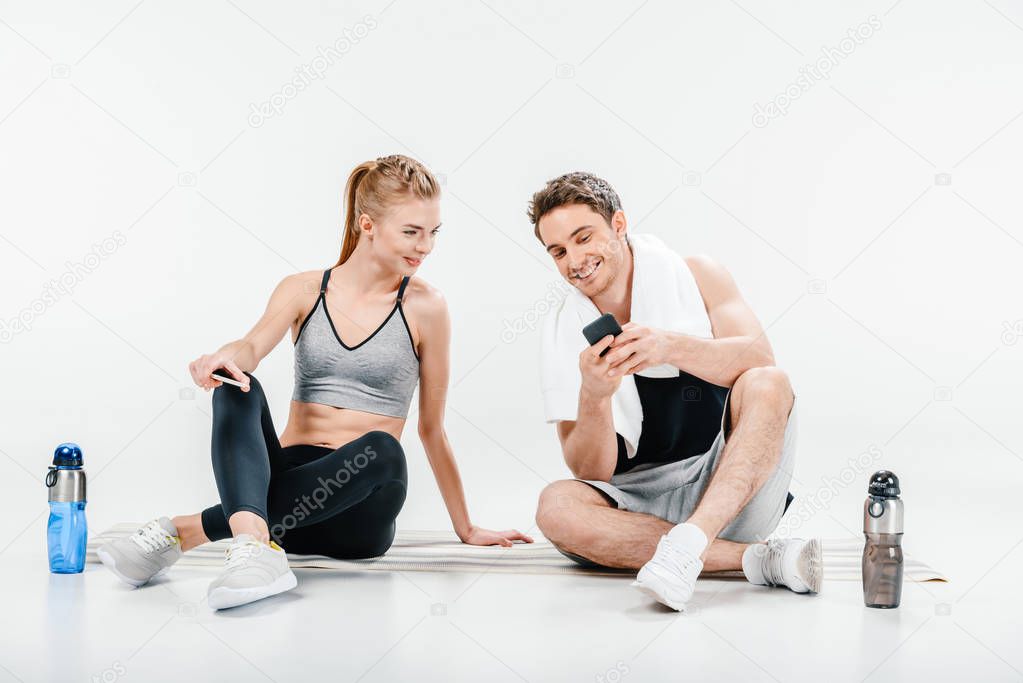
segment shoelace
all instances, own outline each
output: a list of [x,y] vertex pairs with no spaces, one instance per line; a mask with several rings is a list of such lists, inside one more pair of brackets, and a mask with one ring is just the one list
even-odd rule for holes
[[682,573],[689,573],[693,567],[700,562],[699,557],[683,549],[678,547],[665,536],[659,543],[658,552],[655,553],[655,557],[666,555],[669,557],[673,564],[670,568],[676,570],[681,570]]
[[262,551],[262,544],[254,541],[247,541],[240,544],[233,544],[226,550],[227,561],[225,569],[231,569],[245,564],[251,557],[258,556]]
[[159,521],[153,521],[139,529],[135,534],[130,537],[132,541],[146,552],[157,552],[172,545],[175,541],[174,537],[168,534],[166,530],[159,524]]
[[768,541],[764,554],[761,559],[761,567],[763,575],[769,585],[779,585],[785,583],[783,565],[785,544],[775,538]]

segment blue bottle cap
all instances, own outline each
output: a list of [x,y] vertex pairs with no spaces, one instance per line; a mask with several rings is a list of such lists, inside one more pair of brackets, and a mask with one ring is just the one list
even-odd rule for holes
[[55,450],[53,460],[53,466],[58,467],[82,467],[82,452],[79,446],[72,442],[66,442],[59,445]]

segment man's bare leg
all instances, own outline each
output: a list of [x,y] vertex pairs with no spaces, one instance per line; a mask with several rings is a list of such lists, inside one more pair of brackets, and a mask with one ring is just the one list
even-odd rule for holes
[[[639,569],[652,557],[661,536],[676,526],[671,522],[648,514],[623,511],[613,507],[600,491],[580,481],[566,480],[555,482],[546,487],[540,497],[536,518],[538,526],[550,542],[563,550],[608,567]],[[704,571],[741,570],[741,558],[747,544],[717,539],[708,548],[704,565]]]
[[[698,526],[711,541],[738,515],[778,467],[789,415],[794,402],[794,396],[786,374],[775,366],[749,369],[741,375],[733,386],[730,399],[730,407],[732,430],[726,441],[715,471],[694,512],[686,522]],[[702,558],[710,553],[709,545]]]
[[[709,483],[693,513],[686,521],[667,532],[649,561],[640,570],[634,585],[664,604],[681,611],[691,598],[700,569],[711,557],[717,536],[745,507],[778,467],[794,396],[786,374],[773,366],[747,370],[732,387],[729,415],[734,426],[726,441]],[[739,558],[739,564],[750,583],[771,586],[785,586],[798,593],[817,593],[820,589],[821,569],[821,548],[819,540],[788,539],[783,541],[746,546]]]

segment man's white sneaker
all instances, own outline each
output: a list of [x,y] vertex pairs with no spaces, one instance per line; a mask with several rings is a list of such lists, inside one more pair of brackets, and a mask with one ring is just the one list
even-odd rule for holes
[[641,569],[632,585],[661,603],[678,611],[684,611],[687,603],[692,597],[697,579],[704,566],[700,556],[707,543],[706,535],[699,528],[691,524],[681,524],[660,538],[655,554]]
[[297,585],[297,578],[290,568],[285,551],[271,540],[269,545],[259,541],[249,534],[238,534],[226,552],[226,564],[223,573],[211,583],[208,589],[208,603],[212,609],[223,609],[242,605],[292,589]]
[[130,585],[138,587],[165,573],[182,555],[177,529],[166,516],[151,521],[138,529],[130,536],[105,543],[97,549],[97,555],[101,562],[117,576]]
[[771,539],[765,544],[752,544],[744,552],[742,560],[743,572],[751,583],[770,586],[784,586],[797,593],[820,593],[823,575],[822,548],[820,539],[816,538],[808,540],[794,538],[790,539]]

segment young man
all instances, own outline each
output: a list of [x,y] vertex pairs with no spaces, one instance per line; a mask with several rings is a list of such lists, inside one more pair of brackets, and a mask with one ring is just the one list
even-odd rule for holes
[[[556,423],[565,461],[576,479],[553,482],[541,493],[536,520],[544,535],[566,555],[581,563],[640,569],[634,586],[680,612],[691,598],[700,571],[741,570],[753,584],[785,586],[798,593],[818,593],[822,574],[820,540],[764,540],[774,531],[787,505],[796,438],[795,397],[786,374],[774,365],[772,350],[763,330],[726,269],[707,256],[681,257],[653,235],[629,235],[618,195],[605,180],[578,171],[555,178],[533,196],[528,212],[537,236],[571,289],[544,321],[541,358],[546,420]],[[589,347],[581,328],[605,312],[613,314],[623,331]]]

